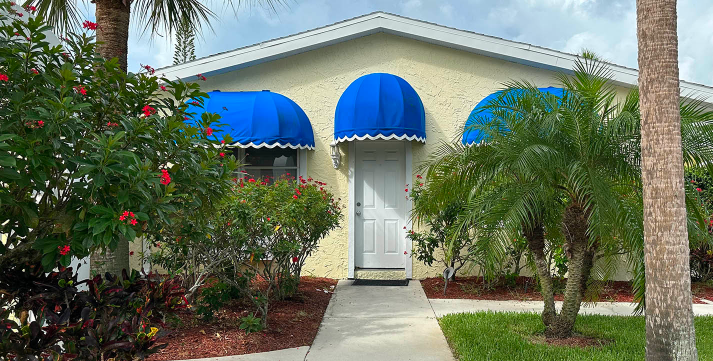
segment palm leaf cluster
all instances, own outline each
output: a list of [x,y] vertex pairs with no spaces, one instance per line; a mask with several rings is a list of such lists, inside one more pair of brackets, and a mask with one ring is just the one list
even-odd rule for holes
[[[637,88],[626,92],[614,84],[610,67],[594,58],[586,57],[576,62],[573,73],[556,76],[563,90],[561,95],[549,94],[528,81],[512,81],[479,111],[473,113],[468,131],[480,132],[484,140],[479,145],[467,147],[456,144],[443,144],[425,166],[429,183],[433,201],[413,207],[415,217],[428,214],[455,197],[467,198],[467,209],[459,221],[462,227],[476,227],[472,231],[493,266],[503,263],[514,239],[524,237],[545,298],[544,322],[553,336],[560,337],[569,335],[581,302],[598,289],[599,282],[592,280],[605,280],[616,272],[620,256],[624,256],[634,276],[636,299],[643,304],[643,205],[642,201],[639,98]],[[713,112],[707,110],[701,100],[686,100],[681,105],[684,158],[687,167],[710,167],[709,160],[713,158]],[[551,266],[546,260],[546,254],[561,245],[567,255],[569,271],[562,311],[557,315],[551,296]],[[689,212],[689,232],[692,242],[708,241],[705,217],[693,187],[687,189]]]

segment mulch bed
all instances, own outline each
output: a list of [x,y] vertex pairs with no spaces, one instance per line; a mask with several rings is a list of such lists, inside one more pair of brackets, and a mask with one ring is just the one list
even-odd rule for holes
[[182,321],[163,341],[169,345],[147,359],[151,361],[193,359],[264,352],[311,345],[317,333],[320,324],[337,282],[336,280],[326,278],[302,277],[297,296],[292,299],[281,301],[271,301],[270,306],[267,330],[246,335],[244,331],[239,329],[240,318],[254,311],[251,307],[239,303],[228,306],[221,310],[213,322],[203,322],[197,319],[194,314],[187,312],[179,315]]
[[[490,288],[484,287],[482,277],[460,277],[453,281],[449,281],[446,294],[443,294],[444,281],[442,277],[434,277],[421,280],[422,286],[428,298],[435,299],[465,299],[488,300],[517,300],[522,301],[543,300],[539,291],[535,279],[530,277],[518,277],[514,285],[509,285],[502,282]],[[633,294],[630,282],[618,281],[609,281],[604,286],[596,301],[605,302],[633,302]],[[694,284],[692,288],[694,296],[693,302],[699,304],[707,303],[701,299],[713,301],[713,286],[702,284]],[[563,294],[556,294],[554,299],[560,302],[563,298]]]

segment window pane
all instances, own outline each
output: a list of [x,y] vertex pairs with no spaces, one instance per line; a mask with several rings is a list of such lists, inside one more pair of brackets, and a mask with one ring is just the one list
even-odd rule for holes
[[277,147],[272,149],[266,148],[255,149],[251,148],[245,149],[245,160],[246,166],[261,167],[297,167],[297,149],[284,149]]
[[297,168],[275,169],[263,169],[248,167],[246,167],[245,170],[248,176],[257,179],[265,179],[267,176],[270,181],[274,179],[278,179],[283,176],[285,176],[289,173],[289,177],[297,177]]

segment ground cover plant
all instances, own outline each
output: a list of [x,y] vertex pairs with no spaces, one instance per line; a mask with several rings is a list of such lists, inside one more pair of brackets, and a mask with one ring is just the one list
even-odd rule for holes
[[[529,313],[481,313],[452,314],[444,316],[439,321],[449,344],[460,361],[499,360],[537,361],[560,360],[574,361],[579,360],[615,361],[642,360],[645,355],[645,325],[643,316],[615,316],[583,315],[578,317],[574,329],[576,337],[563,344],[557,339],[546,339],[540,315]],[[695,322],[698,352],[701,360],[713,359],[713,345],[710,341],[713,337],[713,317],[696,317]]]

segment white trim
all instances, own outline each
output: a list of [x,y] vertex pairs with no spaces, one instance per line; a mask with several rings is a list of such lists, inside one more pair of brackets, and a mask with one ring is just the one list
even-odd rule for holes
[[337,143],[346,141],[363,140],[404,140],[413,141],[415,140],[424,143],[426,142],[426,138],[417,136],[418,135],[409,136],[405,134],[403,135],[398,135],[394,134],[387,136],[382,134],[378,134],[374,136],[366,134],[368,135],[360,136],[354,135],[350,137],[345,136],[340,138],[336,138],[335,140]]
[[238,142],[227,145],[226,148],[257,148],[255,149],[263,148],[267,148],[271,149],[277,147],[283,148],[299,149],[303,149],[314,150],[314,146],[306,145],[293,145],[290,143],[284,144],[277,142],[272,144],[262,143],[256,144],[252,142],[247,144],[242,144]]
[[355,221],[354,217],[355,207],[355,183],[354,185],[355,177],[356,151],[354,142],[350,142],[348,149],[348,161],[349,165],[348,174],[348,192],[349,196],[347,209],[349,210],[348,217],[348,278],[353,279],[355,275]]
[[[405,175],[407,183],[410,184],[409,189],[412,190],[413,188],[412,149],[412,142],[405,142],[405,170],[406,174]],[[411,238],[405,236],[405,248],[408,253],[404,255],[405,260],[404,261],[406,277],[408,279],[412,279],[413,259],[412,253],[413,247]],[[407,225],[407,229],[411,230],[413,225],[410,221],[410,216],[413,204],[412,200],[409,196],[406,206],[405,219],[404,221]]]
[[304,178],[308,178],[307,161],[307,154],[308,153],[303,150],[298,150],[298,154],[297,159],[298,168],[297,170],[298,176],[302,176]]
[[[198,59],[185,63],[157,69],[168,78],[195,79],[196,74],[201,73],[206,76],[212,76],[274,60],[381,32],[404,37],[531,66],[550,70],[570,72],[577,57],[576,55],[523,43],[453,28],[383,12],[376,12],[312,30],[248,46]],[[709,104],[713,104],[713,87],[681,80],[680,87],[682,95],[690,97],[704,97]],[[610,64],[615,82],[630,86],[638,86],[638,70],[614,64]]]

